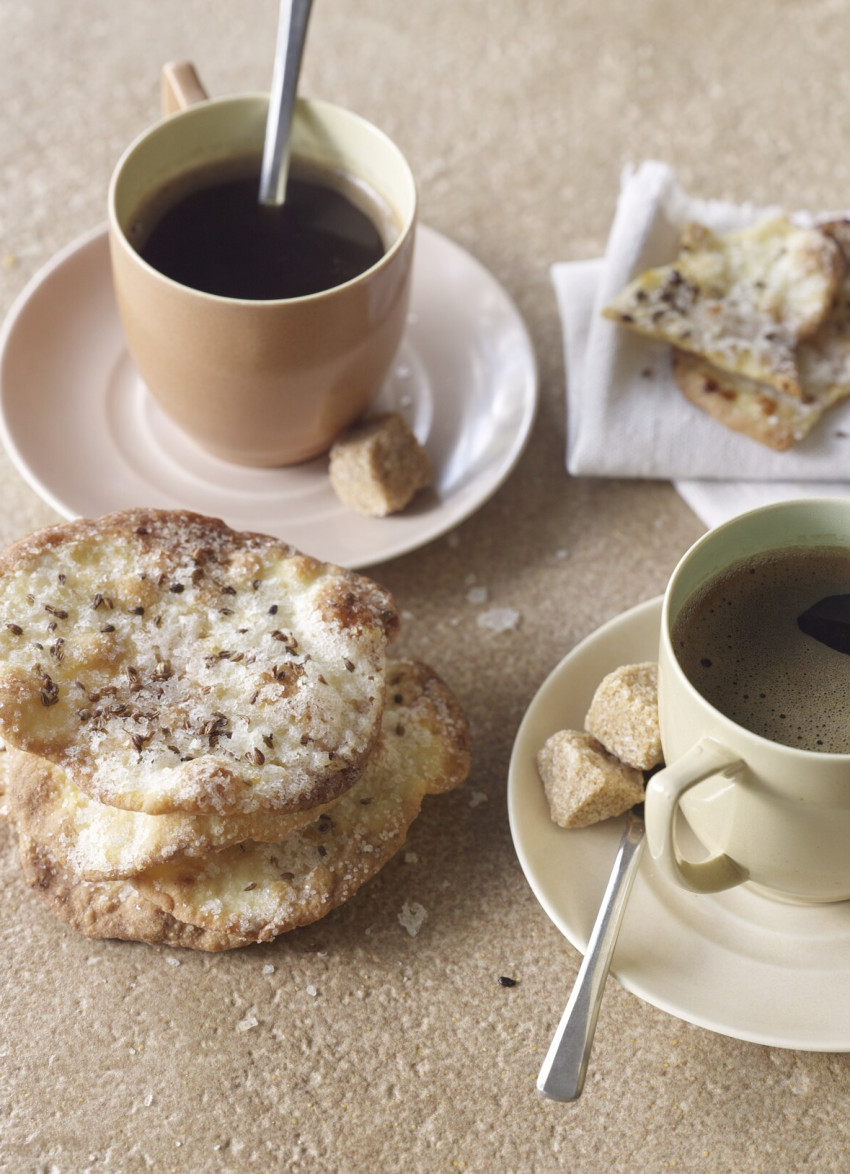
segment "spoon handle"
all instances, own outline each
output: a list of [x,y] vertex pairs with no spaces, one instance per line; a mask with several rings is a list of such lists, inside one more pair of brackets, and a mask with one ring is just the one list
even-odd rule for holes
[[281,0],[275,59],[261,169],[259,199],[261,204],[278,205],[284,203],[289,160],[290,130],[295,104],[300,70],[312,0]]
[[576,982],[539,1074],[537,1090],[554,1101],[575,1101],[582,1092],[604,987],[623,915],[640,860],[644,831],[643,817],[632,810],[628,816],[613,868]]

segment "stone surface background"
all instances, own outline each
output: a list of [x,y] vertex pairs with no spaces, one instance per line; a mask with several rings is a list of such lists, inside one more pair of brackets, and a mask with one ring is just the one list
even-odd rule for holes
[[[0,1170],[13,1172],[322,1170],[357,1171],[836,1171],[847,1169],[848,1075],[845,1056],[798,1053],[743,1043],[683,1023],[608,983],[586,1093],[574,1107],[540,1100],[534,1078],[581,960],[536,904],[513,852],[505,805],[507,764],[518,723],[542,679],[575,643],[619,611],[659,593],[679,556],[704,528],[667,484],[570,480],[566,473],[562,341],[547,269],[553,261],[598,255],[604,247],[623,165],[653,156],[671,162],[694,194],[818,209],[850,207],[848,0],[714,0],[596,0],[419,0],[316,0],[304,68],[302,91],[350,106],[382,125],[409,155],[421,185],[421,218],[469,249],[505,285],[526,318],[540,363],[541,402],[532,441],[509,482],[452,536],[372,570],[395,594],[406,617],[399,651],[432,661],[463,699],[475,731],[474,769],[463,789],[426,805],[404,852],[352,902],[315,926],[270,945],[218,957],[84,940],[53,921],[19,878],[11,832],[0,830]],[[273,0],[236,4],[218,0],[33,0],[0,2],[0,312],[58,249],[103,220],[108,177],[123,146],[158,115],[158,67],[169,59],[192,58],[213,94],[268,88],[277,17]],[[0,542],[55,519],[0,453]],[[520,622],[507,632],[491,632],[476,622],[488,607],[514,607]],[[398,921],[405,902],[418,902],[428,915],[415,938]]]

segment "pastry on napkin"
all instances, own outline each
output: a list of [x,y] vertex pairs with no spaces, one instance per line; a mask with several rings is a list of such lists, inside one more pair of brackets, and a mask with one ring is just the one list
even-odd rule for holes
[[632,328],[700,356],[725,371],[761,382],[798,399],[805,399],[797,357],[798,343],[816,333],[828,314],[845,271],[843,253],[832,236],[815,228],[796,226],[786,216],[770,216],[738,231],[720,235],[694,222],[684,226],[677,256],[671,263],[639,274],[603,310],[603,314]]
[[672,376],[685,398],[722,424],[780,452],[806,436],[830,407],[850,396],[850,224],[846,219],[809,228],[796,227],[784,217],[771,217],[739,232],[718,236],[696,225],[686,226],[676,262],[638,276],[602,313],[634,330],[672,343]]
[[[799,495],[801,484],[816,494],[845,492],[842,480],[850,464],[850,405],[838,404],[788,451],[778,452],[718,422],[689,403],[675,384],[670,343],[641,336],[604,317],[602,312],[639,274],[671,263],[678,254],[685,225],[696,222],[714,234],[733,233],[779,214],[778,209],[695,199],[684,193],[671,167],[651,160],[625,176],[605,255],[601,260],[556,264],[551,270],[564,330],[567,373],[568,436],[567,467],[571,474],[674,480],[692,506],[709,524],[766,500]],[[810,224],[806,217],[792,217],[794,223]]]

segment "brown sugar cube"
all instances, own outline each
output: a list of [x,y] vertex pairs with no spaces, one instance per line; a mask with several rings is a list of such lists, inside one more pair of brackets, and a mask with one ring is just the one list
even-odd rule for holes
[[640,771],[619,761],[589,734],[576,731],[562,730],[549,737],[537,756],[537,763],[553,822],[565,828],[582,828],[621,814],[644,799],[644,779]]
[[603,678],[595,693],[585,720],[585,729],[609,751],[622,761],[641,770],[649,770],[663,762],[657,706],[658,668],[655,661],[620,667]]
[[428,455],[402,416],[392,412],[377,416],[352,427],[339,437],[330,450],[330,478],[333,489],[344,505],[359,512],[380,517],[403,509],[418,490],[427,486],[431,479],[431,467]]

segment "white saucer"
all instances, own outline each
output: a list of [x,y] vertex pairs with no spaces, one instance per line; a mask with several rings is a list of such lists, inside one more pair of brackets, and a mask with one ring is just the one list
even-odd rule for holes
[[[626,911],[611,971],[626,989],[657,1007],[687,1021],[738,1039],[785,1048],[837,1052],[850,1051],[850,903],[803,907],[775,902],[741,886],[717,895],[689,894],[660,877],[646,851]],[[661,601],[656,598],[609,622],[577,646],[551,673],[534,698],[518,731],[510,764],[508,798],[511,829],[518,857],[533,891],[550,918],[575,947],[584,952],[619,843],[623,821],[610,821],[585,830],[564,830],[552,823],[535,762],[536,752],[548,736],[560,728],[581,728],[592,695],[602,676],[620,665],[657,659]],[[552,1013],[557,1020],[569,991],[553,992]]]
[[325,458],[287,469],[250,469],[226,463],[202,451],[163,415],[148,393],[126,351],[113,295],[106,233],[103,227],[72,243],[35,276],[16,302],[0,333],[0,435],[17,469],[37,493],[65,517],[94,516],[128,506],[187,508],[222,518],[236,528],[268,532],[317,557],[359,568],[406,553],[445,533],[478,508],[506,479],[522,451],[533,423],[537,397],[536,363],[528,333],[514,303],[486,269],[461,248],[432,229],[418,229],[410,317],[397,362],[380,395],[379,405],[402,412],[428,450],[434,469],[434,484],[399,515],[377,520],[344,509],[330,487]]

